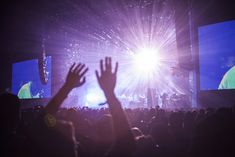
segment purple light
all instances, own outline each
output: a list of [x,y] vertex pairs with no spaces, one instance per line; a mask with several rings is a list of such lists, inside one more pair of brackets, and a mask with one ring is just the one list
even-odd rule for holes
[[[87,95],[93,88],[98,89],[98,85],[93,71],[98,67],[99,60],[106,56],[111,56],[115,61],[119,61],[118,83],[116,91],[117,95],[130,95],[133,93],[142,95],[146,94],[147,86],[150,86],[159,89],[158,93],[166,92],[170,93],[182,90],[172,79],[171,72],[171,67],[177,65],[178,61],[177,54],[175,30],[174,17],[174,9],[171,7],[170,0],[158,1],[160,0],[130,1],[132,0],[123,1],[107,0],[95,1],[90,0],[85,2],[61,1],[63,8],[58,8],[58,13],[49,17],[49,21],[57,27],[48,33],[55,46],[54,51],[60,60],[60,64],[57,71],[61,79],[64,78],[67,72],[68,67],[75,61],[80,61],[86,63],[89,67],[90,71],[88,73],[86,85],[82,89],[74,90],[71,95],[75,95],[80,98],[83,97],[83,99],[79,100],[79,104],[85,104]],[[139,61],[149,70],[147,78],[145,73],[141,73],[145,69],[137,70],[134,62],[133,64],[133,56],[138,56],[139,50],[148,54],[150,49],[152,52],[148,55],[139,56],[146,59]],[[144,52],[140,49],[145,49]]]

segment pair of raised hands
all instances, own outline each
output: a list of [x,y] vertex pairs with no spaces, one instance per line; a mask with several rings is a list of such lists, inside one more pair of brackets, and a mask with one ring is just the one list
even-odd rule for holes
[[[99,72],[96,70],[95,72],[98,82],[101,88],[104,92],[105,94],[113,92],[116,84],[116,76],[118,68],[118,64],[117,61],[114,70],[114,72],[112,72],[112,62],[111,57],[105,57],[105,60],[100,60],[100,75]],[[72,90],[74,88],[82,86],[86,81],[85,74],[87,73],[88,69],[85,65],[80,63],[76,65],[75,62],[70,68],[65,82],[65,86],[70,89]]]

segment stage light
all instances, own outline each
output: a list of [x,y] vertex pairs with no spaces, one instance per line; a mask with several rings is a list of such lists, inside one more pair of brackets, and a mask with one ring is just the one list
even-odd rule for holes
[[100,96],[96,94],[92,93],[88,93],[86,96],[86,98],[87,102],[92,103],[96,103],[100,100]]
[[139,50],[138,50],[136,54],[134,54],[134,68],[135,68],[139,71],[144,73],[148,73],[153,71],[154,70],[155,70],[158,65],[159,59],[157,55],[158,51],[158,50],[150,48],[143,48]]
[[94,108],[100,107],[97,105],[103,102],[105,102],[105,98],[103,96],[99,91],[94,91],[96,92],[89,92],[86,96],[86,102],[87,106]]

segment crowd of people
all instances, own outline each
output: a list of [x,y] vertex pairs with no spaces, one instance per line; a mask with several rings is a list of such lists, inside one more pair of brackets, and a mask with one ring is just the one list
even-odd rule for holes
[[235,108],[204,109],[187,111],[180,110],[176,111],[168,111],[158,108],[150,108],[124,109],[115,94],[115,90],[118,67],[118,62],[113,69],[111,58],[107,57],[100,61],[100,71],[95,72],[100,87],[103,91],[109,108],[93,109],[85,107],[81,108],[61,108],[62,103],[72,89],[81,87],[86,81],[85,76],[88,69],[84,64],[73,64],[69,70],[65,83],[45,107],[38,107],[26,110],[20,110],[20,102],[16,95],[8,93],[0,94],[1,111],[0,118],[2,122],[1,129],[1,156],[8,157],[14,156],[35,157],[79,157],[106,156],[111,157],[115,156],[124,157],[149,157],[153,156],[160,157],[207,157],[212,156],[235,157],[235,146]]

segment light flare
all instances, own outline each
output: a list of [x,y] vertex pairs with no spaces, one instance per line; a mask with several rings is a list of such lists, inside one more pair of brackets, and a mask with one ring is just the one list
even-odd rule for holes
[[142,73],[144,72],[145,73],[150,73],[154,71],[155,69],[156,71],[156,69],[159,64],[159,56],[157,56],[158,50],[150,48],[144,48],[140,49],[136,54],[134,54],[133,58],[134,62],[134,66],[136,69],[137,70]]

